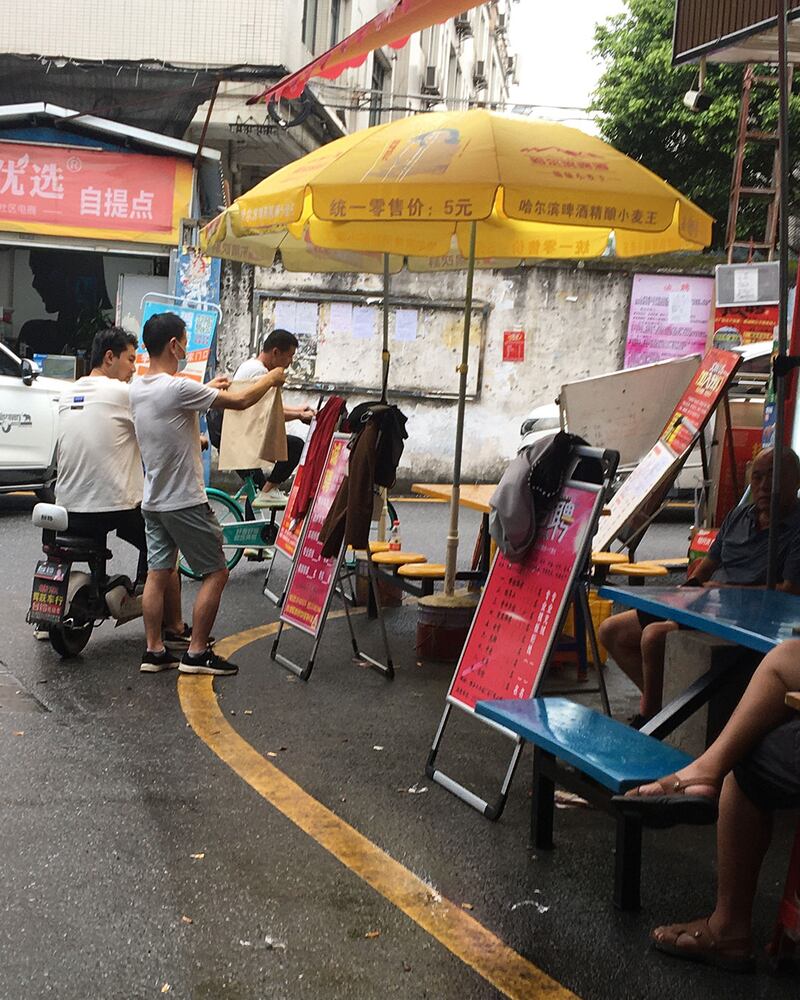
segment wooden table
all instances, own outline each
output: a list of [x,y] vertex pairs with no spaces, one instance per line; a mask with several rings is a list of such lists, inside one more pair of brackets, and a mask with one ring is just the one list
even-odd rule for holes
[[[485,581],[491,564],[491,541],[489,531],[489,501],[496,488],[496,484],[462,484],[459,490],[459,505],[479,512],[483,515],[480,536],[480,558],[475,577],[481,582]],[[453,484],[412,484],[412,491],[426,497],[450,502],[452,499]],[[461,578],[468,578],[468,575],[461,574]]]
[[[496,488],[496,484],[464,484],[460,486],[459,505],[475,510],[487,515],[489,511],[489,501]],[[412,484],[411,488],[413,492],[429,498],[451,502],[452,496],[453,484]]]

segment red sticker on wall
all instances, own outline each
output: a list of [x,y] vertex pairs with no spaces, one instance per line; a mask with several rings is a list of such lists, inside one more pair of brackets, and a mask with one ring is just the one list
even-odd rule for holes
[[519,362],[524,361],[525,349],[525,331],[520,329],[506,330],[503,335],[503,362]]

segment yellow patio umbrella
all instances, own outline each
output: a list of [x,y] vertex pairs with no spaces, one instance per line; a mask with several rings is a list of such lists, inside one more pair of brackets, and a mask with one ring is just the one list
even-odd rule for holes
[[[461,467],[473,281],[476,259],[585,259],[611,253],[624,257],[684,250],[701,250],[710,242],[712,219],[656,175],[602,141],[567,126],[478,109],[461,112],[426,113],[380,125],[337,140],[280,169],[245,194],[203,231],[203,244],[208,253],[236,258],[235,249],[258,239],[262,250],[291,248],[291,240],[328,251],[391,255],[421,262],[449,261],[467,269],[464,334],[459,386],[450,529],[447,546],[445,592],[452,595],[455,580]],[[397,261],[384,255],[385,280]]]

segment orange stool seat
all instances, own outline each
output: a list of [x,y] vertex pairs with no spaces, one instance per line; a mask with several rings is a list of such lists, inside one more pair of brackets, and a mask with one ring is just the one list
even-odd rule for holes
[[626,563],[617,565],[613,565],[608,569],[611,574],[628,576],[630,578],[639,578],[667,576],[669,571],[663,566],[654,563],[642,562],[640,563]]
[[373,564],[398,567],[405,564],[420,563],[427,563],[427,558],[425,555],[418,553],[405,552],[401,550],[388,550],[377,552],[372,558]]
[[369,541],[369,549],[371,553],[382,553],[389,550],[389,543],[386,541]]
[[418,579],[422,580],[427,579],[443,579],[445,574],[445,568],[444,564],[438,564],[426,563],[422,564],[416,563],[406,563],[398,567],[397,574],[405,578]]
[[611,567],[617,565],[629,563],[629,557],[623,553],[617,553],[605,551],[593,552],[591,557],[593,565],[600,566]]

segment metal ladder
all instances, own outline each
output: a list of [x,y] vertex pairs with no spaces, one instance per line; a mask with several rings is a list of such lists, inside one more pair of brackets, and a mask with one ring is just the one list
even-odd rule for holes
[[[779,208],[780,204],[780,158],[779,137],[777,133],[756,127],[751,119],[753,89],[755,85],[778,86],[777,69],[774,73],[758,72],[756,64],[748,63],[745,69],[730,197],[726,237],[727,259],[732,264],[735,249],[746,249],[750,261],[756,251],[765,252],[768,260],[772,260],[775,254],[778,240]],[[754,144],[769,144],[773,146],[773,162],[770,183],[766,186],[750,186],[742,184],[748,149]],[[766,201],[766,215],[763,240],[737,240],[737,227],[742,198]],[[793,65],[788,66],[788,82],[790,93],[793,79]]]

